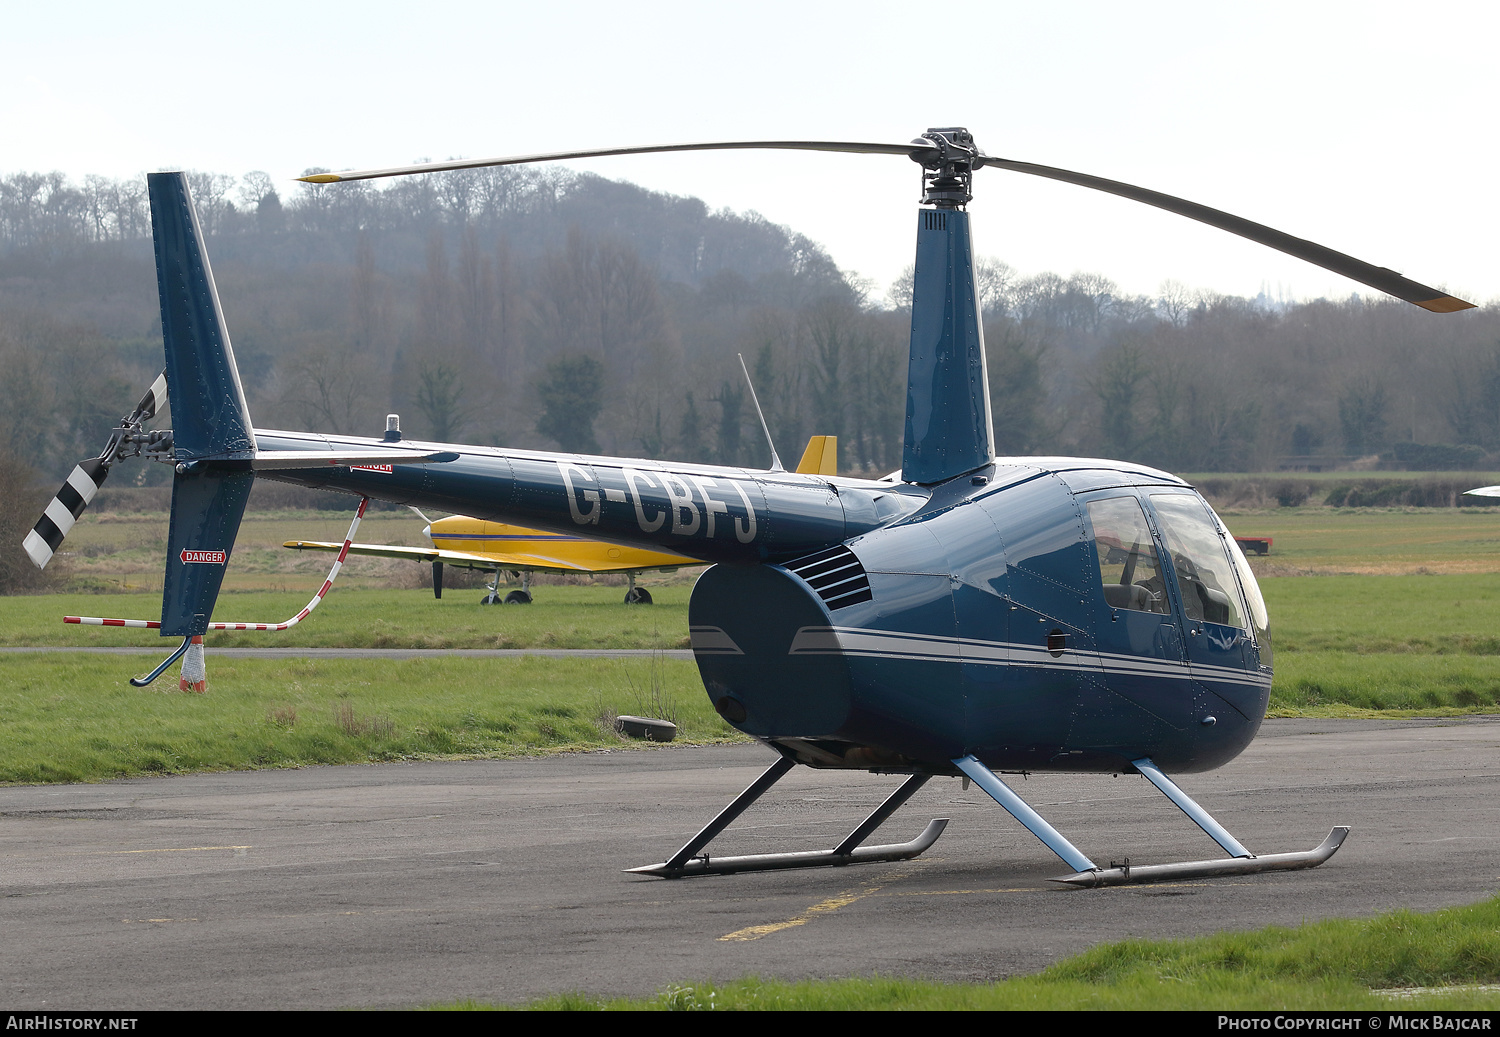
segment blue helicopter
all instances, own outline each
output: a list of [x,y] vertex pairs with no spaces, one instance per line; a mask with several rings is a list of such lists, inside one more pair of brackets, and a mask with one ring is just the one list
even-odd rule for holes
[[[318,183],[605,155],[746,148],[831,151],[907,157],[922,170],[903,461],[899,477],[876,480],[406,441],[397,430],[375,440],[261,429],[252,426],[185,175],[165,172],[148,176],[167,371],[94,459],[81,463],[26,541],[33,559],[44,565],[115,462],[142,454],[175,467],[160,633],[183,642],[142,684],[158,675],[207,629],[251,485],[256,476],[689,556],[713,564],[696,583],[690,605],[691,642],[708,697],[722,718],[776,751],[777,762],[667,861],[631,871],[668,877],[912,858],[932,845],[948,822],[937,818],[912,842],[866,847],[864,841],[934,775],[972,779],[1074,870],[1058,881],[1087,885],[1318,866],[1340,847],[1346,827],[1309,852],[1253,855],[1166,775],[1213,769],[1236,757],[1254,737],[1266,711],[1272,676],[1269,619],[1247,560],[1203,498],[1181,479],[1141,465],[1097,459],[995,456],[969,220],[974,173],[988,167],[1043,176],[1141,201],[1272,246],[1439,313],[1472,305],[1348,256],[1199,204],[1103,178],[985,155],[963,128],[936,128],[905,144],[786,141],[666,145],[477,160],[304,177]],[[1228,857],[1173,864],[1099,867],[1028,806],[999,775],[1050,771],[1140,773],[1152,782],[1223,848]],[[908,776],[874,813],[830,851],[711,857],[709,842],[797,764]],[[170,395],[173,429],[143,428]]]

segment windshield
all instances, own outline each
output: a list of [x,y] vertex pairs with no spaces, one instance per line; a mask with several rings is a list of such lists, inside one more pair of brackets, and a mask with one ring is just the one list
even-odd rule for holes
[[1190,620],[1208,622],[1248,629],[1244,602],[1220,526],[1198,497],[1186,494],[1152,494],[1151,502],[1157,513],[1166,546],[1170,554],[1186,617]]
[[[1271,665],[1272,653],[1270,636],[1268,611],[1256,579],[1248,561],[1239,545],[1225,530],[1224,539],[1248,605],[1254,635],[1260,650],[1260,663],[1265,666]],[[1222,530],[1223,522],[1214,514],[1214,518]]]

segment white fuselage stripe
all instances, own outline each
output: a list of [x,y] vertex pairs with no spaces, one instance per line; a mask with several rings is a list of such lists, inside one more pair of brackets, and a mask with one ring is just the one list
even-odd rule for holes
[[1056,655],[1044,646],[855,628],[803,627],[795,634],[789,655],[842,655],[855,657],[936,661],[990,665],[1015,665],[1054,670],[1099,670],[1105,674],[1166,679],[1195,679],[1262,687],[1270,685],[1270,676],[1226,666],[1195,664],[1110,653],[1088,652],[1069,647]]

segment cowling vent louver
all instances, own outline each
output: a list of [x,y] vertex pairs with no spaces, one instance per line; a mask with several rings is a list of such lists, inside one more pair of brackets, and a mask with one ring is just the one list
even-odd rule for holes
[[809,583],[831,610],[873,600],[867,575],[858,559],[847,547],[842,545],[788,563],[785,567]]

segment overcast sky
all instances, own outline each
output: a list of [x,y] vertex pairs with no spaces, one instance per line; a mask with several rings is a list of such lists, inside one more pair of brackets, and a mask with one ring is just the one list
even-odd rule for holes
[[[1310,239],[1481,302],[1500,295],[1500,214],[1495,197],[1500,4],[1269,1],[1256,4],[962,2],[552,3],[278,3],[199,5],[87,3],[8,5],[0,35],[0,172],[61,170],[76,178],[181,168],[289,179],[308,167],[363,168],[434,159],[690,140],[792,138],[905,141],[930,126],[967,125],[988,153],[1083,171],[1181,195]],[[1345,296],[1363,286],[1176,216],[1069,186],[991,170],[978,174],[973,213],[977,249],[1025,272],[1093,270],[1116,280],[1124,291],[1154,295],[1164,279],[1240,295]],[[825,244],[839,264],[885,286],[912,260],[917,167],[900,157],[742,153],[596,160],[576,166],[741,211],[754,209]]]

